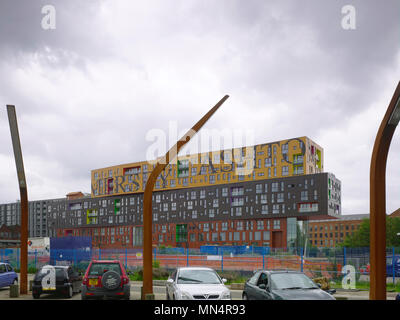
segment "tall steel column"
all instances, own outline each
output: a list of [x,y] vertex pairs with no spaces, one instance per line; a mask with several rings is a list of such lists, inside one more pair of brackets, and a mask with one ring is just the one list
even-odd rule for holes
[[27,253],[28,231],[28,201],[27,188],[24,169],[22,153],[18,128],[16,113],[14,105],[7,105],[7,110],[10,128],[11,135],[14,154],[17,172],[18,181],[19,185],[21,202],[21,223],[20,248],[21,252],[20,259],[20,294],[28,294],[27,266],[28,252]]
[[370,273],[370,300],[386,300],[386,189],[386,170],[387,156],[392,138],[400,119],[400,108],[399,104],[400,92],[400,82],[399,82],[378,131],[375,141],[371,158],[370,175],[370,264],[371,268]]
[[194,136],[225,101],[230,96],[226,95],[205,115],[179,140],[177,142],[156,165],[149,177],[146,184],[143,199],[143,229],[144,233],[143,240],[143,280],[142,299],[146,299],[146,295],[150,295],[153,294],[152,276],[152,200],[152,194],[155,183],[159,175],[165,168],[178,154],[181,148]]

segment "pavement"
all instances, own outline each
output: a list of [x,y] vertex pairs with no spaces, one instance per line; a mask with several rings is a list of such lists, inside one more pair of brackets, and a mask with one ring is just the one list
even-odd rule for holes
[[[351,290],[337,289],[337,291],[334,295],[335,298],[339,300],[369,300],[369,291],[363,290]],[[33,300],[32,293],[30,292],[26,295],[21,295],[17,298],[9,298],[9,286],[4,288],[0,288],[0,300]],[[142,282],[138,281],[131,281],[131,293],[130,300],[141,300],[141,290]],[[65,298],[64,297],[52,294],[42,294],[38,300],[81,300],[81,296],[80,293],[75,293],[71,299]],[[153,292],[155,296],[155,300],[166,300],[166,290],[165,286],[161,285],[161,282],[157,282],[157,285],[153,285]],[[241,300],[242,294],[242,290],[231,290],[232,300]],[[387,292],[387,300],[395,300],[396,292]],[[33,275],[29,274],[28,277],[28,284],[29,280],[33,280]]]

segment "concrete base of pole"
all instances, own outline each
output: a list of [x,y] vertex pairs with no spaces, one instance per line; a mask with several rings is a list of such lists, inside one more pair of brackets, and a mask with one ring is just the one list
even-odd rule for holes
[[15,284],[15,286],[13,283],[11,286],[10,284],[10,289],[9,294],[10,292],[10,298],[15,298],[19,297],[19,285]]
[[155,295],[153,293],[149,294],[145,294],[145,296],[143,292],[143,287],[141,287],[141,300],[155,300]]
[[145,300],[155,300],[155,295],[153,294],[146,294],[145,296]]

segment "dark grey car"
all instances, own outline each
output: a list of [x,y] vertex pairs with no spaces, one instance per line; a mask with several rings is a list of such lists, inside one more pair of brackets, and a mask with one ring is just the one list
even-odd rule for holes
[[260,270],[255,273],[245,284],[242,296],[243,300],[335,300],[335,298],[329,293],[320,289],[321,288],[303,273],[292,271],[278,271]]

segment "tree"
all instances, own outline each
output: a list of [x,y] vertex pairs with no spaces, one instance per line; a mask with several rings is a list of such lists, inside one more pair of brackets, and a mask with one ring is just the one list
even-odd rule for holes
[[[361,222],[359,230],[350,236],[346,237],[344,241],[339,245],[342,247],[370,247],[370,219],[365,219]],[[400,218],[394,217],[386,217],[386,241],[387,247],[400,247],[400,236],[396,235],[400,232]]]

